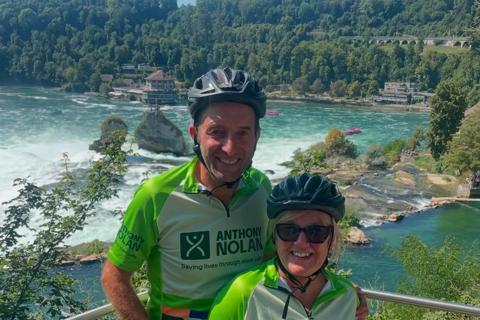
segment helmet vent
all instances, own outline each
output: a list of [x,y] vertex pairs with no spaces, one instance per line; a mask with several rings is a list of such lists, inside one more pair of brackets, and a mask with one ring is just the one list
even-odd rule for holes
[[200,79],[200,81],[197,79],[194,84],[195,88],[199,90],[203,89],[203,79]]
[[243,73],[237,73],[235,78],[234,81],[235,84],[241,87],[244,83],[245,81],[245,77]]
[[213,102],[229,101],[247,104],[253,108],[257,117],[262,118],[265,114],[265,102],[266,98],[265,95],[254,78],[244,71],[233,69],[228,67],[211,70],[195,80],[188,92],[189,110],[193,118],[200,108]]
[[224,69],[224,72],[226,76],[227,81],[225,82],[227,82],[231,81],[232,77],[232,70],[228,67]]

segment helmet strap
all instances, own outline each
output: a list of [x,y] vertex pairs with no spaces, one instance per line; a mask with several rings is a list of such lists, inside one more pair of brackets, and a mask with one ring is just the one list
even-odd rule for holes
[[[287,314],[288,312],[288,308],[291,296],[299,289],[303,294],[307,289],[308,287],[317,276],[321,273],[323,269],[328,266],[328,255],[320,268],[306,278],[308,278],[304,285],[298,279],[298,278],[291,274],[289,270],[282,264],[281,260],[277,256],[275,261],[278,266],[287,277],[295,286],[291,288],[293,290],[289,294],[285,303],[282,315],[282,319],[286,319]],[[333,242],[333,228],[332,233],[330,237],[329,247],[327,248],[329,253]],[[273,241],[275,242],[274,236]]]
[[[201,152],[200,146],[195,136],[194,140],[193,151],[197,156],[202,165],[203,165],[211,177],[216,178],[215,176],[210,170],[206,164]],[[251,161],[250,163],[247,167],[238,178],[233,181],[227,182],[225,182],[215,187],[211,190],[209,192],[210,194],[215,190],[225,186],[229,189],[232,189],[241,179],[243,175],[247,170],[251,168]]]
[[307,281],[303,285],[298,278],[291,274],[288,270],[282,263],[278,257],[277,256],[276,261],[276,262],[279,267],[287,276],[290,281],[295,285],[292,289],[292,292],[299,290],[303,293],[307,290],[308,287],[311,283],[325,267],[327,263],[328,258],[326,260],[322,266],[316,271],[307,277]]
[[328,257],[322,266],[322,267],[309,276],[305,284],[303,284],[293,275],[289,272],[287,268],[283,265],[278,257],[275,259],[276,263],[282,271],[286,274],[288,278],[295,286],[293,286],[291,292],[289,292],[282,314],[282,319],[286,319],[287,314],[288,312],[288,308],[291,296],[299,289],[303,294],[307,289],[314,279],[315,280],[318,275],[326,265]]

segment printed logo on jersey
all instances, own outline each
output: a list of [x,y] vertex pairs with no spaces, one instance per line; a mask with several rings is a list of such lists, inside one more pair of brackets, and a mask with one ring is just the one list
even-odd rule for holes
[[138,251],[143,243],[144,243],[144,238],[140,235],[138,235],[128,230],[127,225],[123,224],[117,234],[117,238],[126,246],[131,250],[136,251]]
[[180,238],[181,258],[185,260],[195,260],[206,259],[210,258],[210,239],[208,230],[201,232],[181,233]]

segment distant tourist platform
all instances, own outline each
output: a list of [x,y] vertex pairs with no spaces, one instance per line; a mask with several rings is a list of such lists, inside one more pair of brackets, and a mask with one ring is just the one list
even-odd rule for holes
[[169,104],[177,104],[177,91],[175,85],[174,79],[162,70],[160,69],[153,72],[145,78],[145,84],[140,85],[136,85],[131,82],[129,86],[121,87],[113,87],[113,91],[109,92],[108,96],[112,98],[117,98],[141,101],[151,106],[157,106]]

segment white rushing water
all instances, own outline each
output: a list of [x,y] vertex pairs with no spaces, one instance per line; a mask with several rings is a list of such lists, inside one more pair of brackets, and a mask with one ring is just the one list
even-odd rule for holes
[[[90,162],[98,156],[88,149],[89,144],[100,137],[100,124],[105,117],[113,113],[119,114],[128,124],[130,134],[141,121],[144,107],[141,103],[128,101],[108,100],[92,95],[70,94],[57,90],[38,87],[0,86],[0,203],[12,199],[17,193],[12,183],[15,178],[27,178],[40,185],[47,185],[58,182],[62,166],[62,153],[68,153],[71,169],[86,169]],[[304,149],[310,145],[323,140],[330,128],[337,127],[344,130],[350,127],[361,127],[364,133],[349,137],[361,150],[374,143],[386,143],[394,138],[408,137],[418,125],[426,126],[428,119],[426,114],[398,112],[384,112],[338,105],[331,105],[269,102],[267,107],[279,110],[279,115],[266,117],[261,121],[262,133],[253,162],[254,166],[269,173],[269,177],[275,179],[286,176],[289,170],[280,163],[290,160],[294,151],[299,148]],[[112,241],[120,224],[119,218],[111,215],[109,211],[115,209],[124,209],[131,198],[135,189],[147,173],[151,176],[158,172],[190,159],[190,156],[176,157],[170,154],[157,154],[137,149],[140,157],[130,160],[125,184],[121,187],[118,197],[101,204],[97,214],[83,231],[77,233],[69,242],[70,244],[97,239],[107,241]],[[164,114],[184,132],[186,140],[191,141],[187,134],[188,124],[190,120],[186,106],[172,106],[164,108]],[[3,219],[6,205],[0,204],[0,221]]]

